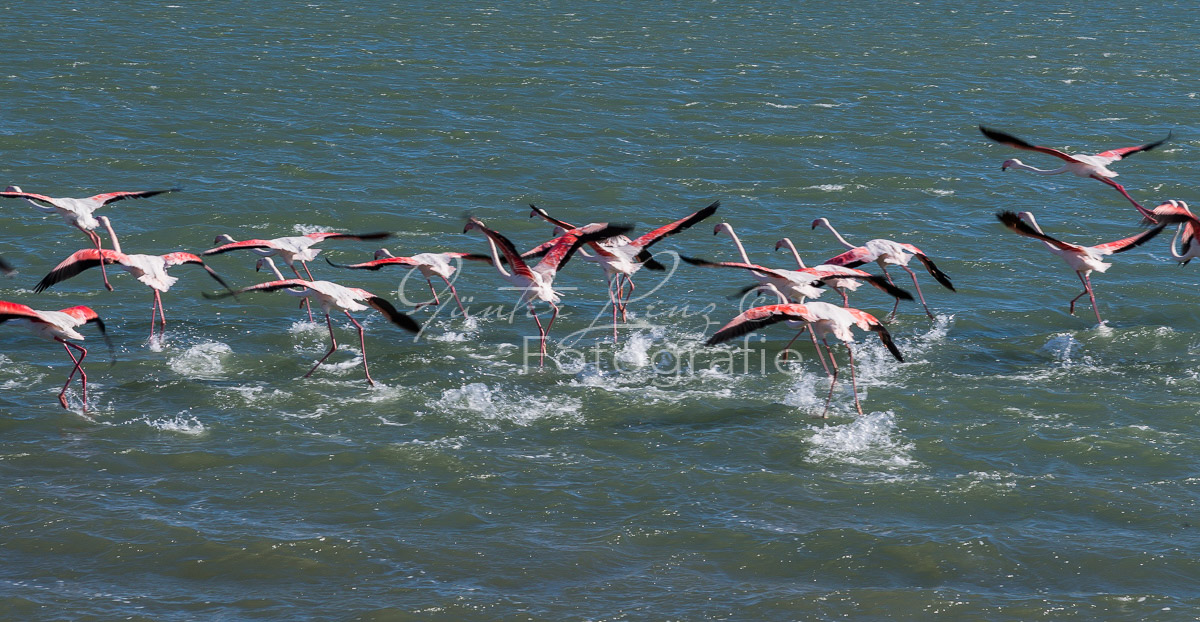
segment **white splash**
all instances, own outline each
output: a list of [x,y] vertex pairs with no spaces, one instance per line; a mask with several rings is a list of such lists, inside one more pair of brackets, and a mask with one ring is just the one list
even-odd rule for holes
[[198,436],[206,432],[207,428],[195,416],[186,416],[182,413],[173,417],[165,417],[151,420],[148,415],[138,419],[133,420],[129,423],[139,422],[143,422],[150,427],[165,432],[172,432],[194,436]]
[[490,388],[486,383],[471,383],[461,387],[445,390],[440,398],[430,405],[436,409],[469,413],[487,420],[501,420],[524,426],[548,417],[565,418],[578,418],[582,405],[579,400],[562,398],[550,399],[525,395],[510,396],[503,391]]
[[175,372],[185,377],[207,379],[218,379],[224,376],[223,359],[224,355],[231,354],[232,350],[227,344],[220,342],[205,342],[189,348],[182,353],[170,359],[169,365]]
[[814,433],[809,442],[813,445],[808,454],[809,458],[818,461],[833,461],[856,465],[889,468],[903,468],[913,466],[915,462],[908,453],[914,445],[895,439],[897,430],[894,412],[871,412],[859,417],[846,424],[814,426],[809,427]]

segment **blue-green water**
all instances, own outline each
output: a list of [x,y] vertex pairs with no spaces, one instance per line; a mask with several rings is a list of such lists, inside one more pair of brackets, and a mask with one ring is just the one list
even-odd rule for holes
[[[320,230],[399,232],[392,252],[486,251],[482,235],[460,233],[470,212],[527,248],[546,239],[550,227],[526,217],[532,202],[569,221],[631,222],[642,232],[720,199],[717,217],[654,248],[732,261],[733,244],[710,233],[718,218],[734,224],[754,261],[787,268],[774,242],[789,235],[812,264],[843,250],[811,220],[827,215],[852,242],[887,236],[921,246],[955,282],[952,294],[918,269],[935,321],[908,302],[890,328],[907,360],[896,364],[871,335],[858,340],[859,383],[866,415],[855,418],[849,388],[840,383],[830,420],[818,420],[828,383],[812,357],[782,372],[762,366],[792,335],[782,326],[752,336],[746,359],[701,344],[738,310],[744,275],[683,266],[667,275],[641,272],[629,325],[612,345],[600,270],[576,258],[559,277],[565,300],[544,371],[527,369],[523,338],[536,333],[529,318],[501,316],[516,296],[488,265],[469,264],[455,283],[477,318],[457,318],[448,306],[413,313],[427,326],[418,340],[363,312],[374,388],[367,388],[350,323],[336,323],[342,349],[309,379],[299,378],[326,349],[328,334],[283,294],[204,300],[216,284],[188,265],[166,302],[168,338],[148,346],[150,290],[113,269],[113,293],[91,271],[36,295],[32,285],[86,239],[19,200],[2,202],[0,255],[20,269],[0,297],[47,310],[86,303],[106,318],[118,354],[115,365],[88,328],[89,411],[73,387],[69,412],[54,399],[70,367],[61,347],[4,324],[0,366],[0,613],[6,619],[744,620],[823,619],[1194,619],[1199,613],[1196,515],[1200,446],[1196,268],[1170,262],[1166,236],[1121,256],[1094,280],[1106,327],[1097,327],[1088,306],[1066,314],[1079,281],[1038,243],[1009,234],[992,216],[998,209],[1032,210],[1050,233],[1091,245],[1137,232],[1136,214],[1114,190],[1091,180],[998,170],[1009,156],[1046,168],[1057,163],[988,142],[975,128],[986,123],[1039,143],[1084,152],[1142,143],[1175,131],[1173,142],[1115,165],[1131,194],[1147,205],[1193,198],[1197,61],[1188,6],[1070,3],[1041,8],[934,3],[638,3],[154,4],[23,3],[0,10],[7,36],[0,52],[0,182],[55,196],[180,186],[184,192],[106,206],[127,253],[209,249],[215,236],[276,237]],[[313,274],[400,300],[425,301],[424,280],[399,271],[347,272],[314,261]],[[226,253],[209,263],[237,286],[263,281],[250,256]],[[368,260],[375,244],[327,241],[324,253],[339,263]],[[883,295],[861,290],[852,303],[882,317],[891,307]]]

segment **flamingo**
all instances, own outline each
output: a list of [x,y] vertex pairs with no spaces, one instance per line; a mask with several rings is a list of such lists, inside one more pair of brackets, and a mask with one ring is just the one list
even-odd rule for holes
[[[1200,228],[1200,220],[1190,210],[1185,201],[1169,200],[1151,210],[1158,222],[1174,222],[1179,224],[1170,246],[1170,255],[1182,265],[1186,265],[1192,259],[1200,256],[1200,246],[1197,242],[1196,235]],[[1177,243],[1182,238],[1182,246],[1180,250],[1176,251]]]
[[[526,303],[538,327],[540,334],[540,350],[539,367],[544,366],[547,335],[559,313],[560,296],[553,288],[553,281],[558,271],[562,269],[581,245],[627,233],[632,227],[625,225],[610,225],[606,223],[594,223],[578,228],[571,229],[560,236],[538,264],[531,267],[524,261],[512,242],[498,232],[489,228],[479,219],[471,217],[464,227],[464,233],[477,229],[483,232],[488,240],[494,264],[502,277],[515,285],[521,292],[517,305]],[[533,307],[534,299],[546,302],[553,311],[548,323],[544,328]],[[511,268],[511,272],[503,268],[502,252]]]
[[[74,366],[58,396],[59,401],[63,408],[68,408],[65,393],[76,373],[79,372],[83,396],[83,411],[87,411],[87,377],[82,367],[82,363],[88,352],[84,347],[67,340],[84,340],[84,336],[78,332],[75,328],[94,322],[111,349],[103,322],[95,311],[85,306],[76,306],[54,311],[42,311],[33,309],[25,305],[0,300],[0,323],[12,320],[26,324],[33,333],[39,337],[61,343],[73,361]],[[77,359],[71,348],[78,350],[80,355]]]
[[[934,318],[924,299],[915,273],[906,265],[915,256],[935,280],[951,291],[956,291],[949,277],[942,272],[925,253],[915,246],[886,239],[871,239],[863,246],[855,246],[847,241],[837,232],[825,217],[813,220],[812,229],[822,226],[831,231],[837,240],[849,250],[824,262],[824,263],[849,267],[856,267],[874,261],[879,265],[888,281],[893,282],[886,265],[897,265],[909,273],[924,308],[929,318]],[[896,303],[888,319],[894,318],[900,301],[897,297]]]
[[1078,176],[1095,179],[1115,188],[1147,219],[1153,220],[1152,214],[1130,196],[1123,186],[1111,180],[1119,174],[1107,168],[1109,165],[1133,154],[1154,149],[1169,140],[1172,134],[1156,142],[1135,146],[1108,150],[1094,155],[1078,154],[1072,155],[1057,149],[1034,145],[1007,133],[980,126],[979,130],[988,138],[999,143],[1019,149],[1038,152],[1054,156],[1067,162],[1058,169],[1040,169],[1023,164],[1019,159],[1008,159],[1002,164],[1001,171],[1011,168],[1047,175],[1054,175],[1070,172]]
[[167,292],[178,279],[167,274],[167,268],[178,265],[195,264],[206,270],[210,276],[228,290],[228,284],[196,255],[184,252],[176,252],[163,255],[127,254],[123,253],[118,239],[107,217],[101,216],[99,220],[109,234],[114,249],[84,249],[77,251],[61,262],[35,286],[34,292],[42,292],[55,284],[79,274],[89,268],[106,264],[116,264],[152,289],[153,293],[150,340],[154,338],[156,320],[161,319],[161,335],[165,335],[165,315],[159,292]]
[[[843,307],[849,307],[847,291],[856,291],[863,283],[860,275],[866,275],[866,272],[852,268],[830,264],[819,264],[812,268],[832,272],[842,272],[847,278],[830,279],[825,282],[843,297]],[[776,251],[782,248],[788,248],[795,259],[798,268],[802,270],[807,268],[791,239],[785,237],[778,241],[775,246]],[[904,292],[907,296],[906,300],[912,300],[911,296]]]
[[1154,228],[1134,236],[1103,244],[1092,246],[1083,246],[1061,241],[1043,233],[1031,212],[1016,213],[1009,211],[997,212],[997,219],[1015,233],[1042,241],[1051,252],[1058,256],[1074,270],[1086,289],[1070,301],[1069,312],[1073,314],[1076,301],[1085,294],[1089,296],[1098,324],[1102,322],[1095,300],[1094,292],[1090,283],[1090,275],[1092,271],[1105,272],[1112,264],[1103,262],[1101,257],[1125,251],[1145,243],[1156,236],[1165,228],[1166,224],[1161,224]]
[[815,301],[802,304],[795,303],[770,305],[752,308],[738,315],[720,329],[705,344],[715,345],[749,333],[769,325],[781,322],[804,322],[813,335],[815,344],[818,337],[825,346],[833,370],[825,369],[831,377],[830,388],[822,418],[827,416],[839,370],[827,340],[830,335],[843,342],[847,348],[855,405],[859,415],[864,414],[858,399],[853,354],[850,344],[854,341],[851,327],[856,326],[861,329],[875,332],[883,344],[896,359],[902,362],[903,358],[885,327],[873,315],[854,308],[845,308],[830,304]]
[[372,261],[348,265],[336,264],[326,259],[332,266],[353,269],[379,270],[385,266],[393,265],[404,266],[417,269],[426,278],[434,297],[432,301],[415,305],[416,310],[428,305],[440,305],[440,301],[431,280],[435,275],[446,282],[464,317],[468,315],[450,279],[465,259],[492,263],[492,258],[487,255],[457,252],[431,253],[423,253],[408,257],[396,257],[386,249],[380,249],[375,252],[375,259]]
[[[313,279],[306,262],[314,260],[320,251],[311,247],[328,239],[375,240],[391,237],[392,233],[378,232],[362,234],[355,234],[328,232],[317,232],[298,236],[293,236],[270,239],[252,239],[237,241],[227,234],[217,235],[213,243],[221,245],[201,252],[204,257],[242,249],[250,249],[261,257],[279,256],[292,270],[298,279],[303,278],[293,263],[299,260],[309,280]],[[309,320],[312,321],[311,306],[309,301],[306,297],[303,304],[307,307]]]
[[291,295],[306,298],[315,296],[325,314],[331,341],[331,348],[303,377],[308,378],[338,347],[330,316],[332,309],[344,313],[358,330],[365,377],[371,386],[376,385],[369,372],[365,348],[365,333],[363,327],[349,312],[373,308],[383,314],[390,322],[407,331],[415,333],[420,331],[420,325],[409,316],[399,311],[387,300],[362,289],[347,287],[328,281],[314,281],[295,278],[285,280],[270,257],[262,257],[257,262],[256,269],[260,269],[265,262],[278,280],[258,284],[233,291],[213,293],[204,292],[204,296],[210,299],[220,299],[248,292],[266,292],[282,290]]
[[[62,216],[68,225],[76,227],[86,235],[98,251],[102,248],[100,236],[94,231],[101,223],[93,216],[93,212],[110,203],[126,199],[145,198],[165,193],[180,191],[180,188],[148,191],[123,191],[104,193],[85,198],[54,198],[39,194],[24,192],[16,185],[8,187],[0,193],[0,197],[9,198],[23,198],[45,213],[56,213]],[[114,290],[108,281],[106,272],[102,264],[102,273],[105,286],[110,291]]]
[[882,277],[870,274],[860,270],[838,266],[807,268],[795,270],[772,269],[760,265],[737,262],[717,262],[685,256],[680,256],[682,260],[693,265],[708,267],[724,267],[748,270],[763,285],[771,285],[792,302],[804,302],[805,299],[818,297],[822,292],[821,287],[830,284],[836,280],[854,281],[856,285],[860,282],[866,282],[899,300],[912,300],[911,294],[899,288]]
[[[659,227],[633,240],[622,235],[589,244],[596,256],[580,250],[579,254],[584,259],[598,264],[602,267],[609,285],[609,293],[613,308],[614,342],[617,338],[617,312],[625,320],[628,299],[632,296],[635,287],[631,276],[643,267],[653,270],[665,270],[665,266],[653,259],[648,249],[664,238],[683,231],[712,215],[719,207],[721,201],[715,201],[701,210],[680,219]],[[531,204],[531,217],[538,216],[564,230],[572,230],[574,226],[550,216],[546,211]],[[527,258],[549,249],[548,243],[522,255]]]

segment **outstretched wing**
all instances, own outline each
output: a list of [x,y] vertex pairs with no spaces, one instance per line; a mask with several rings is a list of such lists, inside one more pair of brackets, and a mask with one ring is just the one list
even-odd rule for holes
[[574,226],[564,221],[552,217],[544,210],[530,203],[531,213],[529,217],[538,216],[550,223],[565,230],[571,230],[575,228]]
[[720,205],[719,199],[706,207],[686,217],[655,229],[639,237],[631,242],[632,246],[639,249],[639,253],[634,258],[650,270],[665,270],[665,266],[654,260],[647,249],[662,239],[683,231],[700,222],[714,214]]
[[123,191],[104,193],[91,196],[88,200],[95,201],[102,205],[106,205],[113,202],[128,199],[145,198],[165,193],[181,191],[181,188],[172,188],[170,189],[147,191]]
[[1100,157],[1110,159],[1110,161],[1116,161],[1133,154],[1151,150],[1172,139],[1173,131],[1169,131],[1168,136],[1158,141],[1151,143],[1137,146],[1114,149],[1097,154]]
[[544,265],[553,270],[561,270],[567,263],[572,255],[584,244],[598,241],[625,234],[632,230],[632,225],[611,225],[607,223],[593,223],[570,231],[559,237],[557,241],[538,265],[540,267]]
[[1120,240],[1098,245],[1093,247],[1097,252],[1103,255],[1113,254],[1123,252],[1141,245],[1152,239],[1162,232],[1167,225],[1162,224],[1152,229]]
[[767,326],[787,320],[808,321],[815,319],[804,304],[777,304],[752,308],[738,315],[720,329],[707,341],[705,345],[715,345],[741,336]]
[[900,352],[894,343],[890,334],[880,321],[872,315],[858,309],[852,308],[844,309],[851,314],[855,319],[857,325],[861,328],[877,333],[881,341],[897,361],[903,362],[903,358]]
[[0,323],[10,320],[17,319],[38,319],[39,317],[35,310],[25,305],[4,301],[0,301]]
[[364,300],[368,305],[382,313],[392,323],[405,330],[415,333],[420,331],[420,325],[408,315],[399,311],[387,300],[378,296],[369,296]]
[[1015,148],[1043,153],[1054,156],[1069,162],[1078,162],[1078,160],[1069,154],[1060,150],[1052,148],[1034,145],[1012,135],[1004,132],[987,128],[983,126],[978,126],[981,133],[990,139],[999,143]]
[[929,257],[913,244],[901,243],[900,246],[912,253],[922,264],[930,275],[943,286],[952,291],[956,291],[949,277],[937,267]]
[[198,265],[204,269],[211,277],[228,290],[232,291],[228,284],[198,256],[191,253],[183,252],[176,252],[167,254],[162,256],[166,267],[189,264]]
[[489,228],[476,218],[471,217],[463,231],[466,232],[473,228],[481,230],[499,249],[504,257],[510,265],[514,274],[518,274],[533,279],[533,273],[511,241],[500,233]]
[[[790,276],[782,272],[755,264],[750,264],[739,262],[720,262],[680,255],[680,259],[689,264],[706,267],[719,267],[736,268],[753,271],[783,280],[791,280]],[[818,278],[814,276],[814,281]]]
[[1040,240],[1049,244],[1061,250],[1078,252],[1084,250],[1081,246],[1074,244],[1061,241],[1038,231],[1022,220],[1016,212],[1008,211],[1004,211],[996,214],[999,221],[1011,230],[1020,235]]
[[365,262],[354,264],[338,264],[326,258],[327,263],[335,267],[351,269],[359,269],[377,271],[385,266],[392,265],[400,265],[410,267],[416,267],[420,263],[409,257],[387,257]]
[[272,240],[256,239],[249,239],[240,241],[232,242],[210,249],[204,251],[200,254],[207,256],[224,253],[236,250],[262,248],[277,248],[277,246]]
[[107,249],[84,249],[77,251],[61,262],[35,286],[34,292],[42,292],[57,283],[75,276],[90,268],[100,266],[102,261],[107,264],[120,263],[126,256],[122,253]]
[[248,292],[267,292],[298,287],[309,288],[309,281],[298,279],[287,279],[275,281],[266,282],[231,291],[211,293],[209,292],[202,292],[203,296],[209,299],[220,299],[229,297]]
[[310,233],[303,236],[313,240],[320,241],[328,239],[374,240],[390,238],[394,235],[389,232],[375,232],[359,234],[328,232],[318,232],[316,233]]

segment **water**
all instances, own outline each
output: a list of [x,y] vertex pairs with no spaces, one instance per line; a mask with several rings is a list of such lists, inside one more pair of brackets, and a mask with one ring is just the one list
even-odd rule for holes
[[[1,284],[3,299],[48,309],[86,303],[107,319],[116,350],[115,364],[88,328],[90,408],[59,408],[54,397],[69,369],[60,347],[5,324],[0,379],[0,610],[7,619],[837,619],[1189,619],[1195,617],[1198,387],[1194,266],[1175,267],[1162,238],[1122,256],[1094,282],[1106,326],[1097,327],[1088,306],[1065,313],[1078,282],[1058,260],[994,222],[998,209],[1033,210],[1049,233],[1089,244],[1136,232],[1136,215],[1115,191],[1091,180],[998,171],[1014,151],[982,139],[980,123],[1044,144],[1082,151],[1138,144],[1175,132],[1172,142],[1115,166],[1132,195],[1147,204],[1191,196],[1196,72],[1185,7],[1152,4],[977,7],[937,2],[836,5],[565,3],[311,5],[139,3],[122,12],[44,1],[4,9],[2,181],[55,196],[181,186],[184,192],[106,206],[127,250],[151,253],[208,248],[214,236],[275,237],[322,230],[398,232],[392,251],[486,250],[481,235],[460,233],[469,212],[526,247],[544,240],[550,228],[525,216],[531,202],[568,221],[632,222],[642,232],[721,199],[717,217],[654,248],[729,261],[737,256],[728,239],[709,235],[716,218],[734,224],[754,261],[784,267],[789,258],[770,249],[786,234],[813,263],[842,250],[812,219],[825,215],[853,242],[887,236],[921,246],[956,283],[952,294],[917,269],[935,320],[908,303],[889,327],[907,361],[897,365],[870,334],[856,350],[864,416],[857,418],[846,382],[835,389],[830,419],[818,420],[829,385],[803,339],[804,360],[778,371],[771,361],[792,334],[778,326],[731,346],[706,349],[702,341],[737,312],[746,275],[683,266],[668,275],[640,272],[629,325],[613,346],[599,269],[575,259],[559,278],[565,297],[545,370],[530,369],[523,338],[536,333],[489,266],[467,264],[456,284],[474,318],[465,321],[448,306],[414,313],[427,327],[416,341],[372,313],[361,313],[375,388],[365,386],[357,337],[345,319],[334,320],[341,349],[309,379],[300,378],[327,349],[327,331],[279,293],[213,302],[198,295],[217,286],[191,265],[173,269],[181,282],[166,295],[167,339],[148,345],[150,291],[114,269],[109,293],[91,271],[35,296],[32,285],[85,238],[19,201],[4,202],[1,255],[21,271]],[[399,300],[426,301],[424,279],[397,271],[343,272],[315,261],[313,273]],[[209,263],[235,285],[254,284],[253,256],[227,253]],[[374,244],[327,241],[324,253],[338,263],[369,260]],[[853,303],[883,317],[891,303],[864,289]]]

